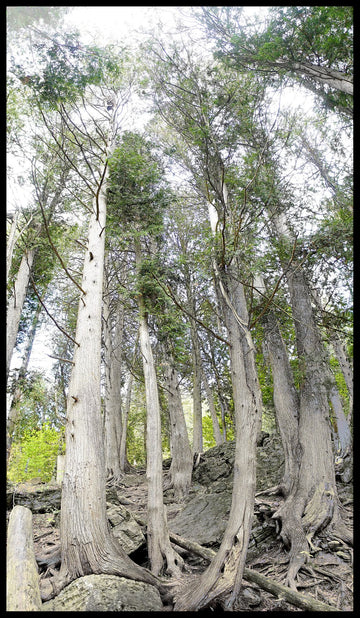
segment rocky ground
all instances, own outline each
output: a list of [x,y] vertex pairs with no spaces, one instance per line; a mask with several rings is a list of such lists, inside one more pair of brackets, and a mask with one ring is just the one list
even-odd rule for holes
[[[219,546],[226,524],[231,502],[232,468],[234,449],[232,442],[208,451],[203,455],[193,473],[193,486],[187,499],[181,503],[174,502],[172,489],[164,489],[164,501],[167,506],[169,530],[184,538],[216,551]],[[284,583],[288,561],[288,556],[278,537],[275,521],[270,518],[279,505],[279,496],[268,495],[262,491],[277,484],[281,477],[282,467],[282,452],[280,441],[275,437],[266,439],[258,448],[258,483],[254,519],[246,566],[280,583]],[[298,591],[331,605],[341,611],[351,611],[353,607],[353,594],[352,549],[328,538],[324,535],[317,538],[317,548],[299,574]],[[143,469],[126,475],[117,486],[109,486],[107,495],[109,520],[114,532],[128,553],[135,561],[149,567],[146,549],[146,477]],[[11,501],[29,506],[32,510],[35,552],[42,579],[51,577],[59,567],[56,551],[59,545],[59,487],[27,484],[18,487],[8,497],[8,509]],[[255,584],[244,580],[237,611],[303,611],[279,598],[265,591]],[[352,485],[339,483],[338,489],[343,508],[343,517],[351,529],[353,509]],[[176,550],[183,555],[189,575],[199,573],[205,569],[208,563],[205,559],[177,546]],[[164,468],[164,488],[168,480],[168,463]]]

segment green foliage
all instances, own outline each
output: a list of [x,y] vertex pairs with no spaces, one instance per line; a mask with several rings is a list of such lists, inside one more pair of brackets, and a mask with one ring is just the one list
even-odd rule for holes
[[141,235],[145,234],[154,235],[159,234],[163,226],[163,213],[171,198],[171,191],[164,179],[163,170],[160,162],[153,152],[150,142],[139,134],[126,131],[123,135],[121,142],[115,150],[109,162],[110,176],[108,195],[108,217],[110,226],[122,229],[126,237],[133,237],[137,233]]
[[270,7],[269,14],[270,18],[265,28],[258,27],[256,23],[241,29],[241,7],[226,7],[226,14],[219,14],[211,8],[206,7],[203,18],[211,34],[217,38],[217,49],[215,56],[242,72],[259,71],[262,80],[266,80],[271,84],[290,76],[316,92],[324,99],[327,107],[349,112],[352,106],[352,96],[320,84],[310,76],[295,71],[295,63],[305,63],[341,72],[344,76],[353,74],[353,8],[349,6],[287,6],[285,7]]
[[115,81],[119,76],[121,69],[121,59],[112,56],[110,48],[100,48],[96,46],[84,46],[80,44],[78,31],[61,35],[55,34],[43,42],[34,44],[33,46],[38,55],[38,64],[41,68],[38,72],[29,74],[29,69],[17,63],[13,67],[14,72],[23,84],[31,87],[37,101],[43,106],[52,109],[58,109],[59,105],[68,102],[73,103],[83,96],[88,85],[100,85],[106,76],[110,75]]
[[20,399],[16,402],[17,416],[18,419],[13,433],[13,438],[15,442],[21,441],[26,433],[36,431],[46,424],[60,432],[64,422],[64,410],[61,410],[54,398],[61,399],[54,385],[49,385],[40,372],[34,371],[28,371],[24,376],[19,378],[12,388],[18,387],[21,391]]
[[40,477],[43,482],[49,482],[53,474],[56,463],[56,459],[63,440],[63,433],[45,423],[40,429],[28,429],[24,431],[22,439],[16,442],[12,446],[9,460],[8,471],[8,479],[14,483],[24,482],[35,477]]
[[202,419],[203,442],[203,447],[205,451],[217,445],[214,438],[213,430],[213,426],[211,416],[208,414],[203,414]]

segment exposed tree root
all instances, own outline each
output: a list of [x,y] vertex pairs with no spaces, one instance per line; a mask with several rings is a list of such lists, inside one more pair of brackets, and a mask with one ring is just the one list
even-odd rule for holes
[[[62,589],[78,578],[90,574],[107,574],[116,575],[137,581],[141,581],[153,585],[158,589],[164,600],[168,600],[168,587],[156,576],[148,570],[138,565],[130,559],[117,543],[116,539],[109,539],[105,547],[95,549],[91,543],[81,549],[81,569],[77,573],[73,571],[71,572],[67,569],[66,564],[62,561],[60,572],[53,577],[41,580],[41,597],[43,601],[47,601],[58,595]],[[87,564],[87,569],[84,568],[84,564]]]
[[[244,568],[243,579],[256,584],[261,588],[277,597],[281,597],[287,602],[301,609],[311,611],[338,611],[337,608],[324,603],[293,590],[259,573],[248,568]],[[170,533],[170,538],[180,546],[210,561],[215,557],[216,552],[208,548],[205,548],[176,534]],[[193,578],[184,578],[181,584],[179,584],[176,594],[177,598],[183,596],[186,591],[186,595],[197,585],[200,578]],[[184,606],[183,611],[189,611]]]
[[297,591],[297,575],[300,569],[306,564],[311,552],[316,552],[320,550],[313,542],[314,536],[325,528],[335,538],[339,538],[347,543],[352,543],[352,536],[341,519],[339,512],[338,499],[336,491],[333,487],[325,483],[317,486],[310,500],[306,501],[302,498],[291,495],[271,517],[282,521],[281,537],[286,547],[290,547],[290,557],[288,571],[285,584],[293,590]]

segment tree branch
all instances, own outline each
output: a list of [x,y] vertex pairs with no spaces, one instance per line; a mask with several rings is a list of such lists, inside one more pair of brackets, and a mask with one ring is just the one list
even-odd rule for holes
[[76,345],[80,347],[80,344],[73,339],[56,321],[50,313],[46,307],[38,292],[33,278],[31,274],[30,275],[30,280],[35,293],[46,313],[54,323],[59,330]]

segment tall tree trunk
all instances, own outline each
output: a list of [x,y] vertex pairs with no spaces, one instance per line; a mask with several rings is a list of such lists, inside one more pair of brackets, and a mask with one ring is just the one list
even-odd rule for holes
[[[272,372],[273,384],[273,396],[276,416],[284,450],[285,464],[283,479],[278,489],[285,496],[289,495],[298,482],[299,469],[301,458],[301,448],[298,435],[299,407],[299,398],[295,386],[287,351],[275,315],[271,309],[262,317],[266,349],[269,359]],[[259,276],[255,282],[255,289],[266,291],[263,279]]]
[[7,343],[6,366],[7,377],[10,369],[11,360],[15,346],[22,311],[30,278],[31,271],[35,254],[35,249],[29,249],[31,250],[26,250],[22,258],[18,272],[14,283],[13,292],[8,301],[7,316]]
[[[231,266],[224,267],[222,262],[213,261],[222,297],[223,313],[230,343],[230,358],[235,420],[236,437],[232,502],[227,526],[218,552],[204,573],[187,590],[176,597],[174,610],[198,610],[206,606],[216,597],[227,595],[226,608],[231,610],[239,593],[244,569],[252,523],[256,481],[256,449],[257,439],[261,429],[262,401],[261,392],[255,365],[255,351],[248,325],[248,315],[245,296],[240,274],[240,265],[234,256]],[[213,206],[209,203],[209,216],[216,242],[217,236],[218,214]],[[219,191],[222,206],[229,207],[226,187],[222,179]]]
[[193,453],[201,453],[203,450],[202,415],[201,388],[201,362],[200,349],[197,332],[196,325],[192,319],[191,322],[192,357],[193,373]]
[[262,411],[261,394],[255,366],[254,351],[250,333],[247,328],[248,318],[243,286],[239,283],[237,273],[219,273],[222,279],[221,284],[224,299],[223,308],[227,330],[231,344],[230,350],[231,370],[235,416],[236,439],[232,501],[228,523],[218,552],[205,572],[187,590],[183,591],[176,597],[175,610],[195,611],[207,606],[215,597],[228,595],[226,606],[229,610],[233,605],[239,593],[245,562],[252,523],[256,476],[256,442],[261,426],[261,415]]
[[[146,427],[147,459],[148,505],[148,528],[147,532],[148,546],[148,552],[151,564],[151,570],[156,576],[164,569],[164,558],[166,561],[167,571],[174,575],[179,575],[182,560],[173,549],[170,542],[165,507],[163,501],[162,445],[161,440],[161,417],[156,373],[150,338],[144,299],[141,292],[138,296],[140,331],[140,347],[142,355],[146,397],[147,419]],[[140,241],[135,239],[135,248],[136,264],[139,272],[142,262],[142,253]]]
[[[127,432],[128,420],[130,412],[131,398],[132,393],[133,377],[131,370],[130,371],[124,400],[123,415],[123,420],[121,437],[120,444],[120,468],[122,472],[126,472],[130,470],[130,465],[127,458],[126,448],[127,442]],[[133,364],[135,361],[137,351],[139,339],[139,335],[137,335],[133,355]]]
[[166,384],[170,424],[170,447],[172,460],[170,468],[170,474],[172,485],[174,489],[174,495],[176,500],[182,500],[188,493],[191,485],[191,481],[193,465],[193,458],[191,449],[184,415],[178,378],[174,365],[168,358],[163,362]]
[[92,573],[103,573],[114,574],[158,585],[158,580],[150,572],[135,564],[127,555],[109,528],[106,513],[105,476],[105,459],[103,429],[101,414],[101,342],[102,302],[106,213],[106,174],[104,169],[102,186],[93,204],[93,211],[90,216],[87,248],[84,260],[82,283],[83,294],[79,302],[74,360],[69,387],[67,409],[65,466],[62,490],[60,535],[61,539],[61,567],[59,576],[52,580],[44,580],[43,598],[49,598],[74,579]]
[[108,299],[104,297],[103,312],[105,356],[105,379],[106,383],[105,388],[104,426],[106,475],[115,483],[122,477],[120,462],[120,448],[122,428],[121,389],[122,367],[121,359],[122,349],[123,323],[123,310],[119,302],[116,309],[115,322],[115,329],[111,328],[111,316]]
[[[320,335],[314,318],[309,287],[299,264],[293,262],[288,268],[287,277],[296,336],[298,355],[302,365],[302,379],[300,387],[299,424],[299,442],[302,454],[298,482],[283,504],[273,517],[281,518],[282,526],[281,535],[285,544],[290,545],[290,561],[287,582],[290,587],[296,588],[295,578],[300,568],[304,563],[313,538],[316,532],[328,526],[334,534],[339,535],[346,541],[352,541],[341,520],[335,478],[333,449],[332,449],[327,392],[325,382],[327,374],[327,361]],[[278,237],[290,245],[285,222],[275,215],[273,219]]]

